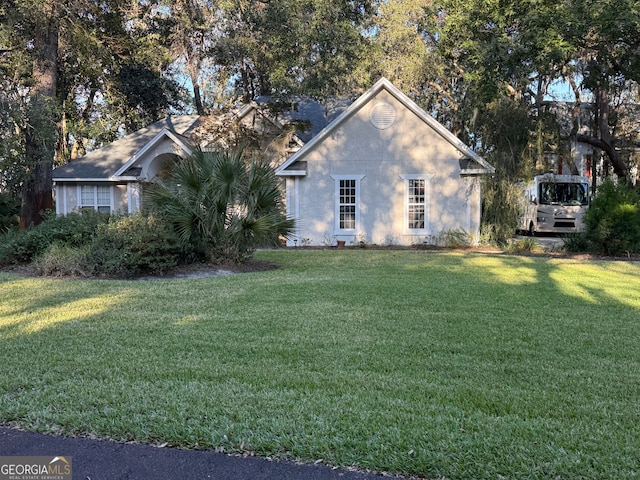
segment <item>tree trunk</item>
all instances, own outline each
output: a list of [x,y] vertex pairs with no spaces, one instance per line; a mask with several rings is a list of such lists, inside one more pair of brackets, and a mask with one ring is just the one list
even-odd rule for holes
[[29,175],[23,186],[20,216],[20,228],[25,229],[42,222],[42,212],[53,207],[52,190],[52,169],[56,143],[56,135],[55,108],[57,73],[58,41],[58,21],[52,11],[51,16],[40,25],[40,31],[35,32],[34,43],[37,49],[37,54],[33,68],[34,85],[29,106],[29,116],[25,133],[25,149],[27,161],[30,166]]
[[197,80],[193,80],[193,90],[196,109],[198,115],[204,117],[205,113],[201,97],[200,89],[198,83],[197,85]]

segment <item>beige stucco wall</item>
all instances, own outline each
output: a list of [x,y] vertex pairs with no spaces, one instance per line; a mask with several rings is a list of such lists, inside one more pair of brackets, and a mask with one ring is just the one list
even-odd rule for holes
[[[473,177],[461,177],[459,164],[460,152],[395,98],[383,89],[359,110],[355,112],[299,160],[307,162],[307,175],[289,183],[297,191],[298,241],[313,245],[335,244],[335,240],[340,239],[350,242],[363,240],[369,243],[407,245],[426,241],[432,243],[438,235],[448,230],[462,230],[475,234],[479,228],[480,196],[478,181]],[[362,176],[360,187],[360,222],[354,235],[335,235],[335,181],[332,175]],[[405,229],[405,184],[401,175],[426,174],[431,176],[429,181],[430,191],[428,207],[428,231],[421,235],[409,235]],[[378,129],[370,122],[370,113],[382,101],[394,107],[396,120],[386,129]]]

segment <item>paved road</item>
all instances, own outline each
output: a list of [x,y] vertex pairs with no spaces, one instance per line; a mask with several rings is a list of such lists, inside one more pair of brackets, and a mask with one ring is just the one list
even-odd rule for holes
[[299,465],[287,462],[271,461],[253,457],[245,458],[204,451],[182,450],[171,448],[158,448],[146,445],[120,443],[82,438],[52,436],[22,431],[0,426],[0,456],[72,456],[73,480],[265,480],[381,480],[393,477],[335,469],[322,465]]

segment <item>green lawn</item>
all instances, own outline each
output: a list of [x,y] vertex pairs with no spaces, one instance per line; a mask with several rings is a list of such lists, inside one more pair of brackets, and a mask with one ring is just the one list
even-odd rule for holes
[[219,278],[133,281],[30,279],[0,272],[0,421],[34,430],[66,434],[84,434],[193,448],[253,451],[262,456],[294,458],[432,478],[463,479],[619,479],[640,477],[640,263],[602,262],[449,252],[349,250],[317,251],[261,251],[256,257],[278,263],[281,269]]

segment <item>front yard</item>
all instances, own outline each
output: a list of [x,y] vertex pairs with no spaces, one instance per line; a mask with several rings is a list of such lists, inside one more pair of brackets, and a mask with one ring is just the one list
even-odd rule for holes
[[192,448],[253,452],[262,456],[289,458],[434,478],[461,479],[589,478],[612,479],[640,477],[640,264],[431,251],[303,250],[260,252],[256,258],[282,265],[276,270],[210,278],[136,281],[36,279],[0,272],[0,421],[28,429],[67,435],[83,434]]

